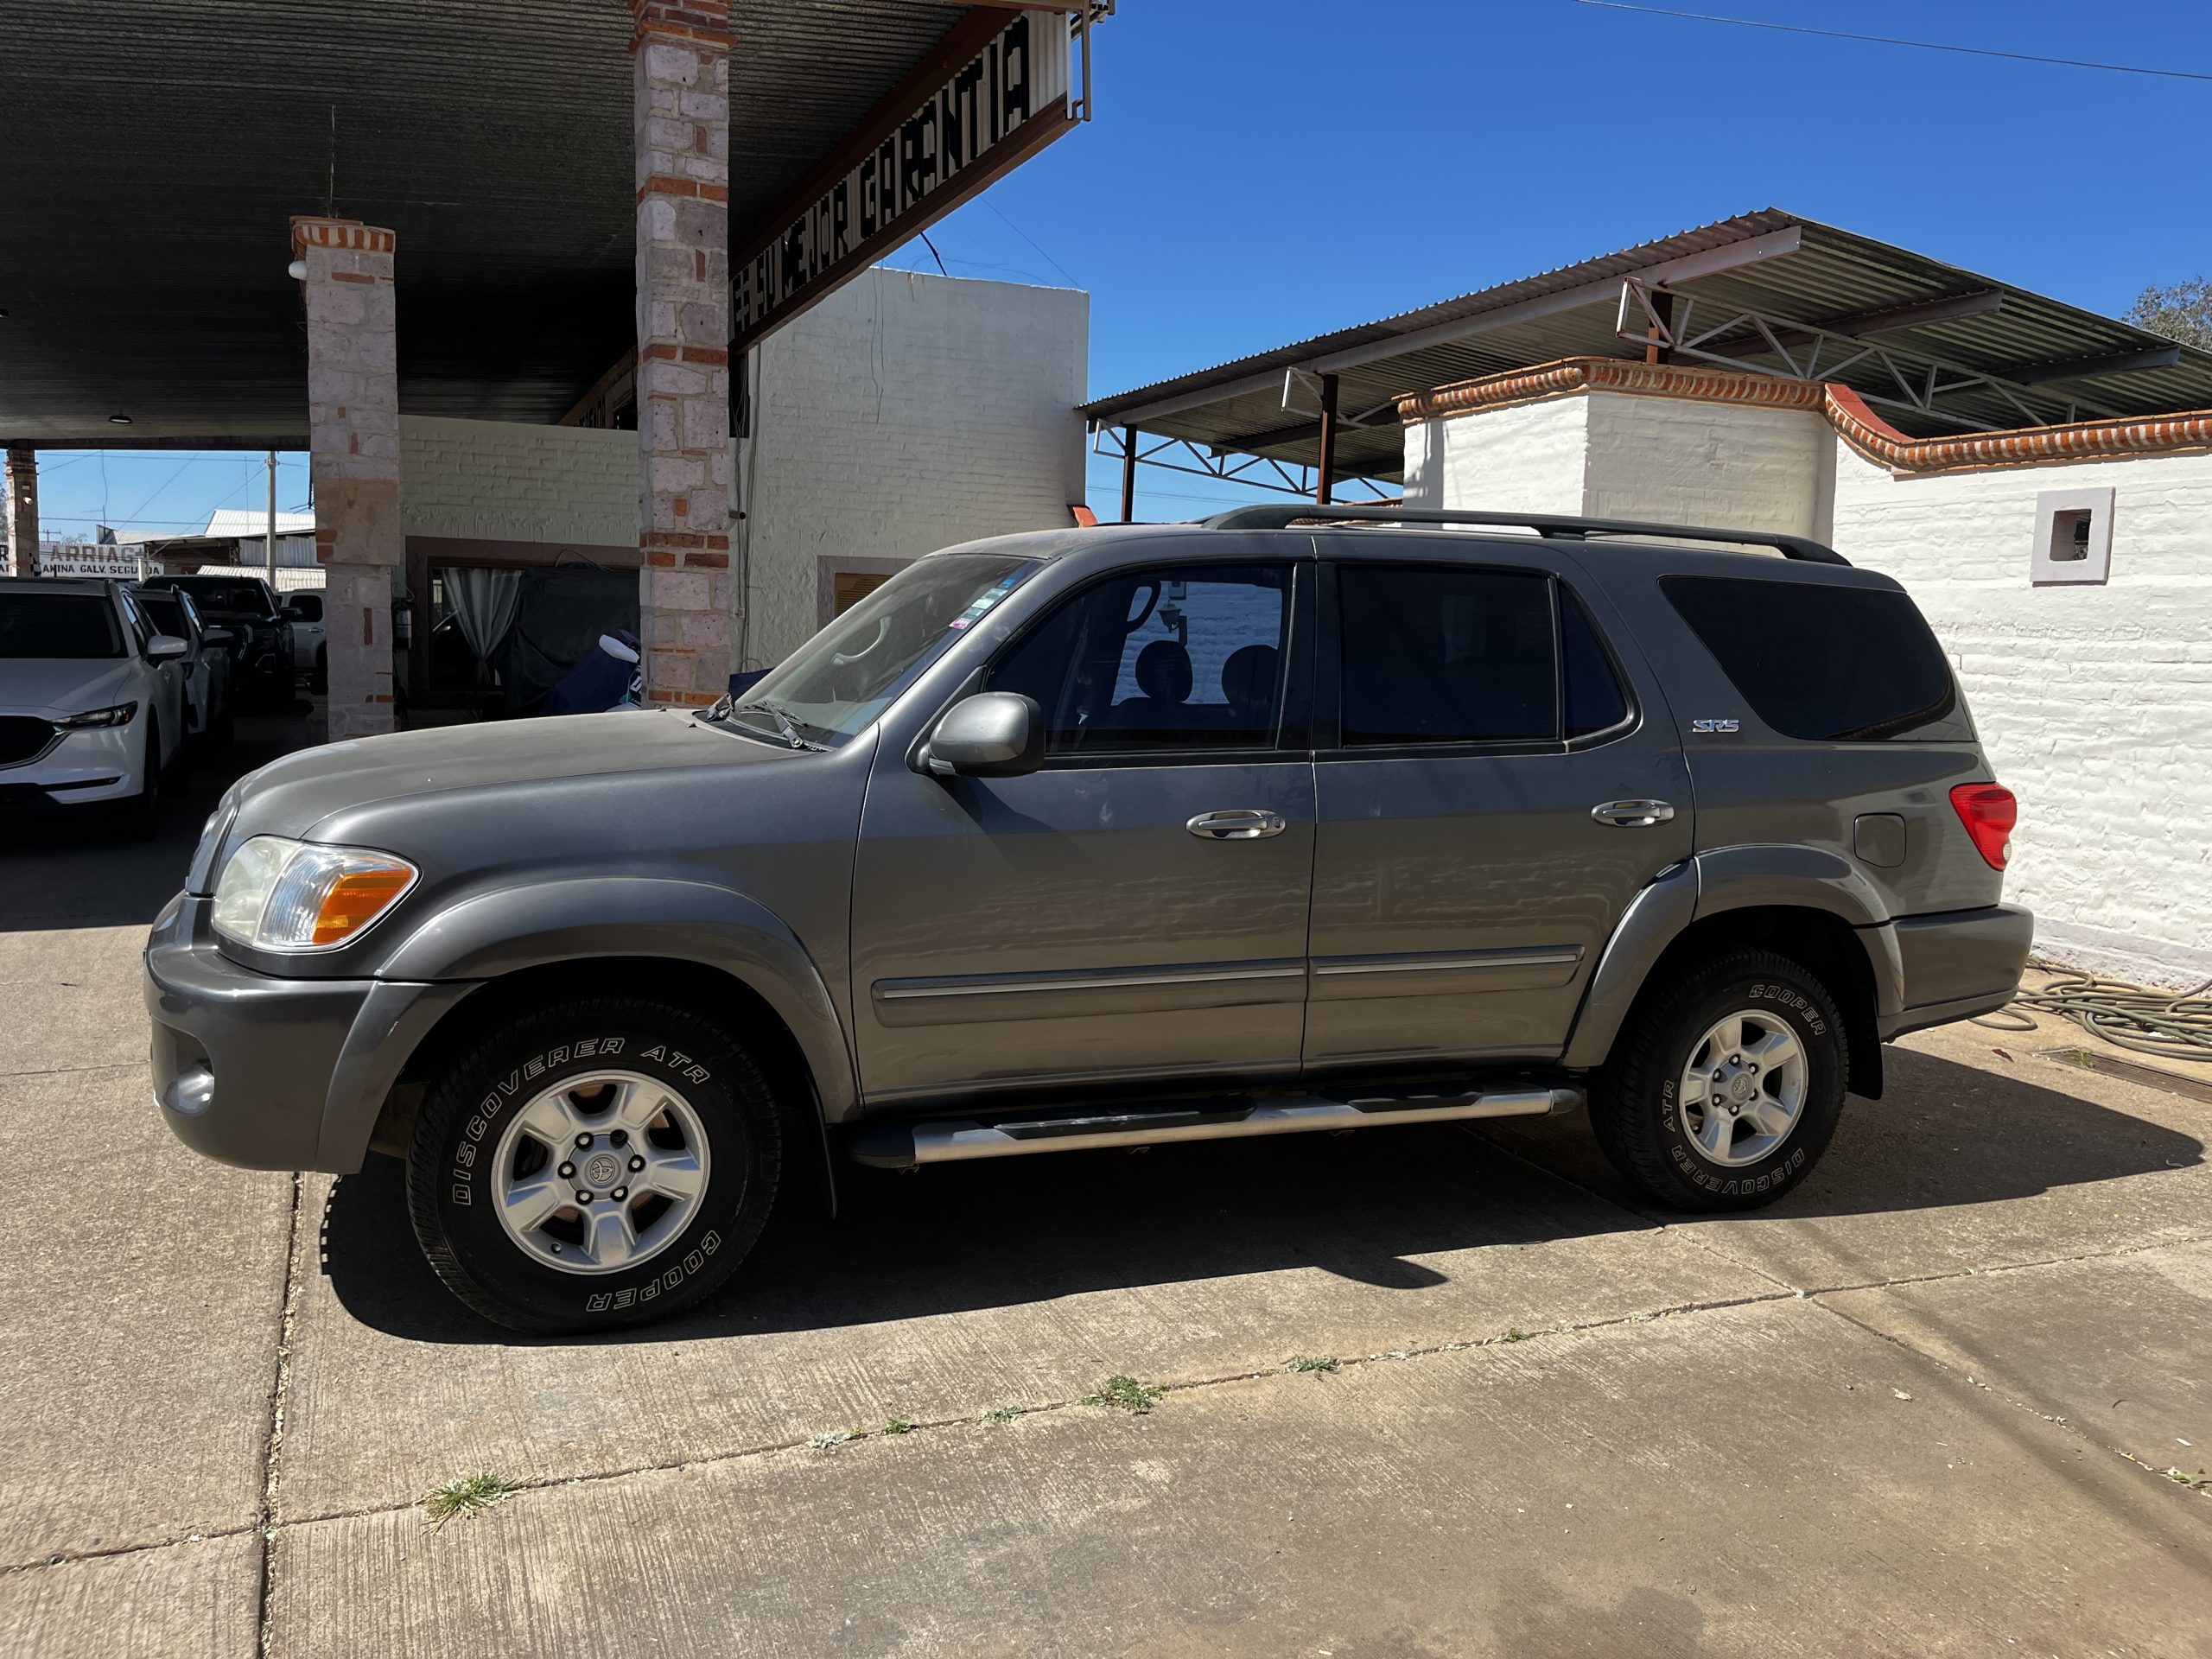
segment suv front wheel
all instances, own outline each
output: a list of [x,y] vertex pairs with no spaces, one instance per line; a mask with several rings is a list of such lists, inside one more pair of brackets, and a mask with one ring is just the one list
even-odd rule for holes
[[773,1201],[780,1169],[780,1116],[761,1069],[741,1043],[687,1007],[650,997],[585,998],[505,1019],[446,1070],[427,1095],[410,1144],[408,1189],[414,1230],[430,1265],[454,1294],[489,1319],[524,1332],[591,1332],[666,1316],[703,1298],[728,1278],[758,1237]]
[[1805,1179],[1833,1136],[1844,1101],[1848,1057],[1842,1020],[1827,988],[1802,966],[1771,952],[1745,949],[1707,962],[1635,1011],[1591,1096],[1593,1126],[1607,1157],[1623,1174],[1658,1201],[1684,1211],[1750,1210],[1770,1203]]

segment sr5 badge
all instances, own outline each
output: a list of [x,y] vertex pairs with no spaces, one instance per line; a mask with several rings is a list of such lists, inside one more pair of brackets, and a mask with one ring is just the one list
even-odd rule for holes
[[1739,732],[1739,721],[1734,718],[1704,718],[1693,720],[1691,729],[1694,734],[1732,734]]

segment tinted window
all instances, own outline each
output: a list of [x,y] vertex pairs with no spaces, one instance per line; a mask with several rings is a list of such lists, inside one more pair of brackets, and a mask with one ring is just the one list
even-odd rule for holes
[[1759,718],[1782,735],[1810,741],[1966,741],[1973,737],[1948,664],[1923,619],[1906,594],[1894,590],[1752,579],[1675,576],[1662,580],[1667,595]]
[[1627,700],[1613,666],[1582,603],[1564,584],[1559,588],[1565,735],[1570,739],[1610,729],[1624,721],[1628,715]]
[[992,669],[988,688],[1029,695],[1045,713],[1047,754],[1260,747],[1273,744],[1278,724],[1288,628],[1290,580],[1287,566],[1167,567],[1120,575],[1077,594],[1014,645]]
[[292,595],[288,601],[300,620],[309,622],[320,622],[322,619],[322,598],[318,594],[302,593]]
[[219,612],[262,617],[273,614],[266,590],[259,581],[215,577],[185,577],[158,580],[158,586],[175,588],[193,594],[204,613]]
[[188,638],[188,630],[184,618],[182,603],[175,596],[170,594],[146,594],[137,596],[136,602],[156,632],[179,638]]
[[90,594],[13,592],[0,590],[0,658],[67,659],[120,658],[125,654],[123,632],[113,606],[104,597]]
[[1392,568],[1348,563],[1337,567],[1341,646],[1342,742],[1347,747],[1553,739],[1557,730],[1557,692],[1550,582],[1540,574],[1446,568]]

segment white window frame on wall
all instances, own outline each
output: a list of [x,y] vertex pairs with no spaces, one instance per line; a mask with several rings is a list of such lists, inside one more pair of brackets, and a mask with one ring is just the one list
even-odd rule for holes
[[[2106,584],[2109,576],[2115,491],[2108,488],[2042,491],[2037,498],[2035,536],[2031,550],[2031,580],[2034,586]],[[2086,513],[2088,525],[2085,557],[2073,557],[2074,528]]]

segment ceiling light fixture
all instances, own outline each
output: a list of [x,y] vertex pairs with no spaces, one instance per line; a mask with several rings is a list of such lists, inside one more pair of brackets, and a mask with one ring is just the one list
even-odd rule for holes
[[111,423],[125,426],[131,424],[133,420],[127,414],[117,413],[111,415],[108,418]]

